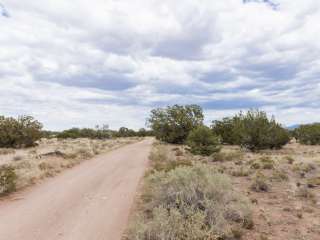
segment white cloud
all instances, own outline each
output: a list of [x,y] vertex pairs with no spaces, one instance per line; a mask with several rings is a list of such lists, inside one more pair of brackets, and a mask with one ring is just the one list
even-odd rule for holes
[[[285,0],[273,0],[274,5],[257,1],[227,0],[223,1],[199,0],[189,0],[182,2],[167,0],[94,0],[89,2],[84,0],[31,0],[23,4],[18,0],[2,0],[0,19],[1,30],[0,39],[0,108],[3,114],[13,115],[24,114],[33,114],[46,124],[48,128],[61,129],[73,126],[93,126],[99,123],[108,123],[115,128],[125,125],[137,128],[144,125],[145,118],[152,107],[178,103],[198,103],[205,107],[209,118],[235,112],[241,108],[258,107],[268,110],[286,124],[319,121],[316,114],[320,101],[319,73],[320,29],[320,3],[316,0],[297,1]],[[3,16],[4,11],[11,14]]]

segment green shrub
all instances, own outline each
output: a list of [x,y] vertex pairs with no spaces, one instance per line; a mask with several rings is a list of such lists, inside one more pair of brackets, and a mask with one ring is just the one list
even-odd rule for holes
[[241,135],[239,131],[240,117],[236,116],[231,118],[230,117],[224,118],[221,121],[217,120],[213,121],[211,127],[214,133],[219,136],[221,137],[222,143],[234,145],[240,145],[241,143]]
[[295,136],[300,143],[308,145],[316,145],[320,144],[320,123],[317,123],[313,124],[303,125],[296,129],[295,130]]
[[209,128],[205,126],[199,126],[191,131],[188,137],[186,142],[187,144],[190,148],[190,152],[194,154],[208,156],[216,152],[220,151],[220,142],[218,137],[214,135],[210,129],[211,128]]
[[100,139],[107,139],[111,138],[111,131],[107,129],[100,129],[82,128],[84,129],[77,128],[73,128],[61,132],[56,135],[58,138],[63,139],[71,138],[72,139],[81,138]]
[[14,147],[14,148],[34,146],[36,141],[40,139],[42,135],[41,128],[42,130],[42,124],[37,121],[32,117],[28,116],[21,116],[17,119],[11,118],[12,117],[7,118],[3,116],[0,116],[0,147]]
[[7,194],[12,192],[16,190],[16,183],[17,177],[13,167],[5,165],[1,166],[0,167],[0,195]]
[[241,123],[239,129],[241,136],[241,145],[246,148],[253,151],[257,150],[266,149],[278,149],[288,143],[290,139],[288,131],[283,128],[273,118],[269,120],[265,112],[256,110],[250,110],[244,115],[240,114]]
[[166,173],[164,172],[158,172],[150,176],[147,180],[147,184],[145,192],[143,196],[144,202],[144,207],[140,216],[135,223],[130,229],[127,239],[134,240],[167,240],[171,239],[180,240],[213,239],[229,239],[239,236],[237,229],[249,227],[247,223],[252,223],[251,212],[249,202],[246,198],[233,190],[231,182],[227,176],[217,173],[214,169],[209,166],[200,164],[193,167],[181,167]]
[[148,121],[153,132],[157,139],[164,141],[169,143],[180,144],[184,143],[187,137],[192,130],[201,125],[202,125],[204,116],[203,115],[201,107],[194,105],[187,105],[185,106],[176,105],[165,108],[161,108],[155,109],[151,111],[151,115]]
[[237,115],[232,118],[227,118],[220,121],[214,121],[212,127],[213,131],[221,136],[224,143],[235,144],[241,145],[241,146],[253,151],[265,149],[279,149],[290,141],[290,137],[289,132],[276,122],[274,118],[269,119],[266,113],[262,111],[256,110],[251,110],[244,114],[241,112]]

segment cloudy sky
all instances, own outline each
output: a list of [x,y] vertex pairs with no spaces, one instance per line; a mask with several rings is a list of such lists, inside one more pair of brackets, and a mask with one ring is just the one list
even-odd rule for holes
[[199,103],[205,110],[207,122],[250,108],[261,108],[274,116],[285,125],[320,121],[320,0],[183,0],[71,0],[0,0],[0,115],[12,116],[24,114],[32,115],[44,123],[47,129],[57,130],[72,127],[92,127],[98,124],[108,123],[114,129],[124,125],[133,128],[143,127],[151,108],[175,104]]

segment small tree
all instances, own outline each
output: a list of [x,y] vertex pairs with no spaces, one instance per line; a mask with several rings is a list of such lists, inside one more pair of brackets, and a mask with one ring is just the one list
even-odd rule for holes
[[241,143],[241,135],[239,131],[238,131],[240,123],[240,119],[237,115],[233,117],[227,117],[222,119],[221,121],[217,120],[213,121],[211,127],[213,131],[216,135],[220,136],[223,143],[228,144],[234,145],[236,144],[240,145]]
[[320,123],[316,123],[312,124],[309,124],[300,126],[299,128],[295,129],[294,134],[294,135],[300,143],[308,145],[316,145],[320,144]]
[[290,141],[289,132],[276,122],[274,118],[268,119],[267,115],[265,112],[257,110],[251,110],[244,114],[240,113],[237,117],[240,119],[239,123],[236,127],[235,131],[239,132],[241,145],[246,148],[253,151],[257,150],[268,149],[279,149]]
[[200,126],[191,131],[187,139],[187,144],[190,148],[190,153],[201,155],[208,156],[216,152],[220,151],[220,143],[219,138],[215,135],[213,133],[208,127],[204,126]]
[[152,130],[156,137],[158,139],[169,143],[180,144],[184,143],[191,130],[203,124],[204,116],[201,107],[196,105],[187,105],[185,106],[175,105],[173,106],[165,108],[161,108],[155,109],[151,111],[151,115],[148,121]]
[[41,128],[42,130],[42,124],[30,116],[21,116],[17,119],[11,118],[12,117],[7,118],[3,116],[0,116],[0,147],[29,147],[34,145],[36,141],[40,139],[42,136]]

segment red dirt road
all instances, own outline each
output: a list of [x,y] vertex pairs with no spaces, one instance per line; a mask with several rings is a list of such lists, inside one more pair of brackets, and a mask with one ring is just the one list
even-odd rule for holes
[[153,140],[150,139],[123,147],[85,162],[57,176],[27,190],[16,194],[8,199],[0,201],[0,240],[119,240],[126,226],[128,217],[140,179],[143,175],[148,162],[148,157]]

